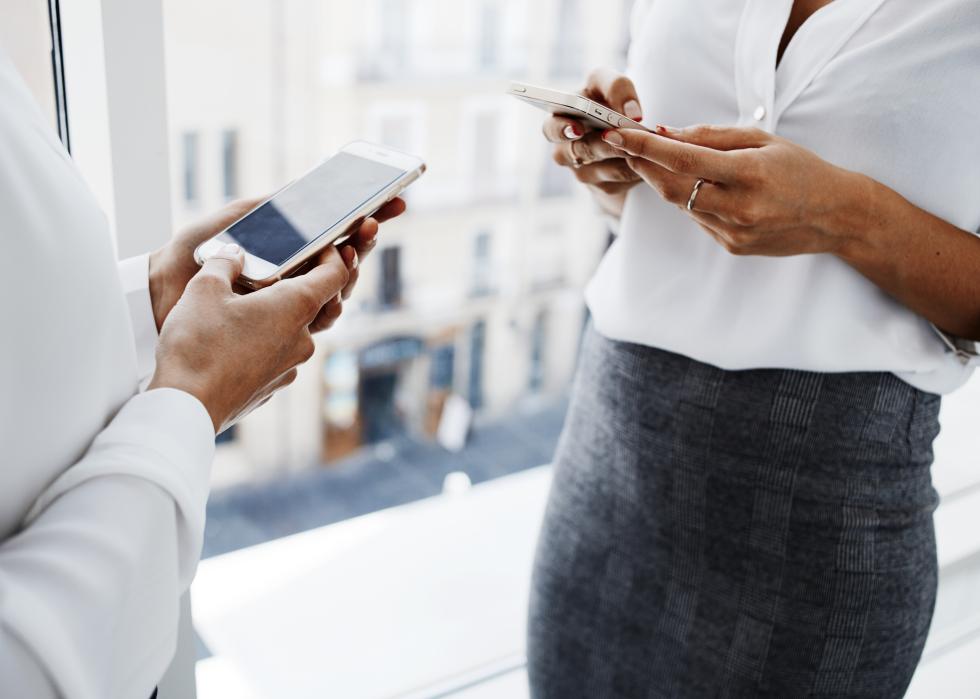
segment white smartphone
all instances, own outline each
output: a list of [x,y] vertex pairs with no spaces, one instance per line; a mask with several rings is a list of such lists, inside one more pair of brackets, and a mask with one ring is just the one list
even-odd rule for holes
[[649,131],[645,126],[599,103],[578,94],[562,92],[515,81],[509,88],[508,94],[554,115],[565,116],[586,121],[590,125],[597,129],[619,128]]
[[353,234],[363,221],[399,195],[425,172],[426,164],[417,157],[367,142],[354,142],[286,187],[213,238],[199,246],[195,252],[196,261],[201,265],[225,245],[231,243],[240,244],[245,256],[244,271],[238,282],[249,288],[260,289],[297,273],[314,257],[329,245],[338,243]]

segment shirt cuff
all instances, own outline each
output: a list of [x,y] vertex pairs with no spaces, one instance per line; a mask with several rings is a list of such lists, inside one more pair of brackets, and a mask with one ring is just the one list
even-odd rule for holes
[[215,449],[215,433],[212,419],[202,403],[190,394],[174,389],[156,389],[133,397],[127,402],[109,425],[96,439],[83,460],[63,473],[36,501],[27,517],[27,523],[34,521],[55,499],[92,478],[123,475],[141,478],[158,486],[173,499],[177,506],[181,556],[180,579],[187,586],[192,579],[203,544],[206,505],[209,494],[211,466]]
[[129,309],[136,351],[138,372],[142,385],[155,371],[155,355],[158,335],[149,288],[149,255],[145,254],[118,262],[118,271]]
[[980,365],[980,347],[978,343],[953,336],[941,330],[937,326],[931,325],[949,352],[952,352],[963,365]]

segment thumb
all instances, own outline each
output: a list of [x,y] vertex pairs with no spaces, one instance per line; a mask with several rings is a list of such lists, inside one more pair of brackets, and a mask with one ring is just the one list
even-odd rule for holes
[[762,147],[770,141],[771,137],[767,132],[753,128],[701,125],[680,129],[662,125],[658,125],[654,128],[657,134],[677,141],[722,151],[727,151]]
[[206,260],[197,276],[201,278],[209,278],[220,282],[231,291],[234,283],[242,273],[244,264],[244,257],[239,244],[227,244]]

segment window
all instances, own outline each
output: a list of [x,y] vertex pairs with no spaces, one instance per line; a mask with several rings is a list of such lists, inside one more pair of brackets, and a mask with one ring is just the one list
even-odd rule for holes
[[239,195],[238,174],[238,133],[234,130],[224,130],[222,134],[222,147],[221,156],[222,172],[223,194],[226,199],[234,199]]
[[58,97],[63,95],[60,79],[60,33],[57,41],[52,42],[51,18],[48,13],[48,0],[19,0],[3,6],[3,20],[0,24],[0,46],[14,64],[40,108],[51,119],[51,125],[59,128]]
[[546,149],[546,155],[543,166],[540,190],[542,198],[554,198],[567,197],[573,190],[574,176],[565,169],[559,166],[553,157],[554,147],[549,145]]
[[470,332],[469,401],[472,408],[478,410],[484,407],[484,357],[486,346],[486,338],[487,326],[486,322],[481,320],[474,324]]
[[473,251],[474,267],[472,277],[473,281],[472,292],[474,296],[483,296],[492,293],[493,287],[492,242],[492,236],[489,232],[481,231],[475,236]]
[[499,58],[501,31],[501,15],[497,0],[485,0],[482,7],[478,48],[479,48],[479,66],[484,70],[491,70],[497,67]]
[[[416,568],[440,572],[376,519],[346,520],[439,494],[446,476],[464,472],[475,483],[547,462],[559,428],[585,311],[580,292],[603,247],[604,231],[580,187],[539,147],[540,114],[491,95],[506,80],[550,76],[572,88],[591,64],[620,65],[630,1],[586,4],[580,0],[323,0],[315,3],[162,0],[168,78],[165,84],[161,48],[148,45],[162,34],[154,3],[105,3],[103,30],[116,33],[83,61],[51,76],[46,1],[18,0],[4,10],[0,39],[54,124],[87,102],[87,119],[72,119],[76,161],[92,162],[78,153],[101,147],[83,134],[94,127],[114,129],[112,167],[101,168],[116,192],[137,181],[139,188],[116,197],[120,249],[141,252],[160,244],[170,232],[170,193],[156,212],[134,193],[164,191],[156,185],[169,174],[178,227],[231,196],[264,195],[357,137],[388,142],[425,156],[431,170],[414,189],[411,213],[385,226],[380,250],[364,263],[361,285],[342,320],[318,342],[318,354],[293,387],[241,423],[231,443],[219,445],[204,556],[195,593],[198,630],[211,656],[200,663],[200,697],[362,695],[370,679],[409,679],[374,695],[403,695],[475,664],[454,665],[442,655],[433,674],[417,673],[409,642],[388,653],[383,644],[350,644],[365,615],[377,610],[385,634],[419,639],[418,626],[452,615],[444,598],[425,588],[438,605],[431,616],[405,604]],[[980,382],[947,400],[937,449],[936,484],[944,499],[938,520],[943,574],[927,665],[942,665],[945,677],[965,672],[962,663],[947,672],[946,659],[962,652],[975,659],[980,620],[972,597],[980,572],[975,422],[980,413]],[[498,630],[490,617],[502,616],[498,599],[478,596],[527,591],[500,584],[497,574],[513,561],[474,576],[472,569],[452,568],[452,590],[489,614],[446,635],[454,648],[466,648],[474,627],[483,642]],[[297,601],[302,633],[277,635],[276,653],[235,652],[245,646],[242,631],[264,632],[253,616],[267,612],[269,599]],[[522,480],[493,512],[497,524],[520,522],[519,542],[529,546],[536,516],[526,508],[529,489],[543,502],[541,483]],[[369,670],[353,673],[348,692],[338,680],[345,668],[322,666],[332,656],[317,644],[333,633],[372,662]],[[387,587],[370,588],[376,567],[346,556],[388,543],[396,572],[380,581]],[[450,453],[432,438],[446,414],[462,415],[463,453]],[[507,527],[493,526],[491,546],[480,548],[485,529],[468,530],[464,549],[498,555],[516,542],[501,538]],[[427,533],[453,531],[477,500],[452,500]],[[92,29],[103,17],[77,25],[65,47],[99,43]],[[310,544],[309,531],[336,522],[351,527]],[[104,57],[113,90],[89,90]],[[168,151],[156,132],[165,113],[170,124],[168,164],[154,158]],[[312,614],[335,596],[348,618]],[[329,583],[345,574],[358,578],[348,596]],[[913,687],[909,697],[951,696],[930,686]],[[298,684],[324,674],[331,685],[322,692]],[[75,87],[67,113],[59,75]],[[62,3],[76,20],[91,3]],[[521,697],[519,683],[492,696]],[[509,657],[502,663],[508,677],[522,666]],[[307,577],[324,560],[330,576]],[[120,55],[120,47],[137,43],[139,55]],[[281,622],[287,615],[276,612],[263,616]],[[490,296],[472,289],[499,286]],[[117,70],[134,60],[140,70]]]
[[581,0],[561,0],[558,6],[557,23],[558,29],[556,41],[554,45],[551,70],[552,76],[559,78],[563,77],[580,78],[585,70],[583,63],[583,51],[586,43],[584,37],[587,29],[583,24],[581,17]]
[[182,187],[184,201],[189,204],[194,204],[198,202],[200,196],[199,185],[199,135],[195,132],[188,132],[183,134],[182,140],[183,158],[183,174]]
[[401,255],[401,247],[389,247],[381,251],[381,271],[379,295],[380,306],[384,309],[393,309],[402,304]]
[[530,394],[537,394],[542,391],[545,384],[545,367],[547,323],[547,311],[541,311],[535,316],[531,337],[531,345],[530,368],[528,386]]

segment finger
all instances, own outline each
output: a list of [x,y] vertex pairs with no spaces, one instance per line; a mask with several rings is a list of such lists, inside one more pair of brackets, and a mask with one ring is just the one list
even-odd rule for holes
[[298,318],[308,326],[325,305],[340,294],[347,283],[350,274],[346,265],[337,248],[330,246],[320,258],[320,263],[305,273],[280,282],[266,290],[265,298],[273,298],[278,302],[283,302],[295,309]]
[[359,259],[357,251],[353,246],[346,246],[339,251],[349,273],[348,281],[341,293],[341,300],[347,300],[353,291],[358,281],[360,272],[359,267]]
[[231,293],[235,282],[241,274],[244,266],[244,257],[240,247],[236,244],[229,244],[224,246],[206,261],[196,276],[200,280],[209,280]]
[[693,213],[693,217],[704,229],[709,231],[724,248],[731,254],[740,256],[766,254],[773,255],[771,251],[767,252],[763,247],[762,239],[752,229],[742,226],[732,224],[719,217],[710,214],[700,213]]
[[586,135],[586,129],[581,123],[573,119],[559,116],[553,116],[545,121],[543,128],[543,133],[548,141],[554,143],[563,143],[580,139]]
[[343,303],[335,299],[323,307],[309,327],[310,334],[315,334],[326,331],[332,327],[341,316],[343,312]]
[[642,120],[643,114],[635,84],[626,76],[614,70],[605,68],[595,71],[590,75],[585,95],[591,99],[598,101],[636,121]]
[[700,146],[683,143],[650,133],[627,129],[605,131],[601,137],[606,143],[631,155],[651,161],[676,173],[711,180],[715,182],[730,182],[734,177],[732,155]]
[[654,130],[660,135],[681,142],[718,150],[727,151],[749,148],[763,147],[772,141],[772,135],[767,132],[754,128],[727,127],[708,125],[701,125],[680,129],[662,125],[657,125]]
[[378,222],[373,219],[367,219],[353,236],[345,242],[341,249],[346,247],[350,247],[356,251],[359,258],[362,259],[376,246],[379,229]]
[[375,213],[372,219],[367,219],[367,221],[373,220],[377,223],[382,223],[402,215],[407,209],[407,204],[402,198],[396,198],[384,205],[379,211]]
[[563,152],[556,154],[556,160],[561,165],[568,167],[579,167],[597,162],[614,159],[622,159],[624,155],[623,151],[608,144],[603,141],[600,133],[596,132],[589,135],[580,140],[568,143],[558,148]]
[[639,182],[641,178],[639,174],[631,168],[625,160],[619,159],[605,161],[582,167],[575,171],[576,179],[585,184],[596,185],[612,183],[618,183],[622,184]]
[[705,212],[717,215],[728,210],[731,196],[729,192],[716,184],[706,181],[698,189],[697,197],[693,196],[699,178],[678,174],[649,161],[638,158],[630,158],[626,161],[630,168],[661,195],[665,200],[686,210],[693,197],[692,212]]

